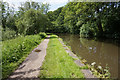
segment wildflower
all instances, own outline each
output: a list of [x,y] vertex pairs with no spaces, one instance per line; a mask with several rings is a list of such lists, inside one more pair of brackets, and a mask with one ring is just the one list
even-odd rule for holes
[[91,63],[91,65],[93,66],[97,63],[95,62]]
[[102,67],[100,66],[97,67],[100,69],[102,69]]
[[20,35],[19,32],[18,35]]
[[89,47],[89,49],[92,49],[92,47]]

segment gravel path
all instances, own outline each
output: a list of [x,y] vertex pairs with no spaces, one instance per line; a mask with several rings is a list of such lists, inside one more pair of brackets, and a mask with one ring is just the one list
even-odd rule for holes
[[18,80],[23,79],[21,80],[26,79],[31,79],[38,78],[39,72],[40,72],[40,68],[44,59],[46,55],[46,51],[47,45],[49,41],[49,37],[51,36],[48,36],[45,40],[40,43],[40,45],[38,45],[38,47],[34,49],[31,53],[26,59],[19,67],[16,71],[15,69],[15,73],[14,71],[13,74],[6,80],[15,79],[20,79]]

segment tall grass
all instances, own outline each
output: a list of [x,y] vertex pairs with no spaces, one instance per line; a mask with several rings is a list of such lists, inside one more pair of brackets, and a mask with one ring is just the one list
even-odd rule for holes
[[5,41],[3,41],[2,54],[2,76],[3,78],[7,78],[18,66],[21,62],[22,64],[22,62],[30,52],[33,48],[39,44],[43,38],[41,36],[37,35],[31,35],[27,36],[24,36],[26,37],[22,36],[18,37],[18,38]]

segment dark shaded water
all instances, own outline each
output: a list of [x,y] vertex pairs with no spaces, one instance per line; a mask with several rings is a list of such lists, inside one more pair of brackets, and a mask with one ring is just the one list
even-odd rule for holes
[[110,42],[112,41],[109,40],[101,41],[89,40],[91,39],[80,38],[79,35],[63,34],[58,34],[63,40],[64,41],[70,46],[71,46],[71,48],[75,54],[76,53],[79,56],[87,60],[88,63],[96,62],[97,65],[101,65],[102,67],[106,67],[107,64],[110,69],[110,72],[112,77],[118,78],[118,48],[120,48],[120,47],[119,47],[116,45]]

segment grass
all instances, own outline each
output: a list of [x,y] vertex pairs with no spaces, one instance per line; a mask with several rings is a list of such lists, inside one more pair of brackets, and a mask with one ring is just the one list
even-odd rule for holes
[[62,45],[59,41],[56,35],[51,35],[50,40],[49,44],[48,42],[47,54],[45,58],[45,62],[44,60],[43,64],[41,68],[40,75],[39,77],[42,78],[84,78],[84,76],[82,72],[81,73],[81,68],[74,63],[74,59],[70,56],[69,55],[65,50]]
[[45,38],[43,38],[39,35],[31,35],[27,36],[24,36],[26,37],[22,36],[18,37],[18,38],[5,41],[2,42],[3,46],[2,47],[2,79],[4,79],[8,77],[17,67],[21,64],[32,50],[39,44],[40,44],[40,42]]
[[[81,61],[85,66],[80,67],[80,69],[90,69],[93,75],[97,77],[98,78],[106,78],[106,79],[110,78],[111,75],[109,71],[109,69],[106,65],[106,68],[102,69],[104,68],[101,69],[97,68],[99,66],[96,66],[96,69],[95,66],[96,65],[92,65],[88,63],[87,63],[86,59],[85,59],[78,55],[77,57],[79,58],[74,58],[74,60],[80,59]],[[72,51],[71,47],[67,44],[68,43],[62,40],[64,39],[58,38],[61,40],[65,43],[65,46],[66,44],[68,48]],[[100,73],[100,71],[102,72],[104,73]]]

